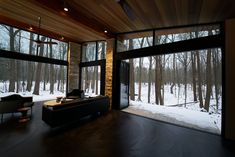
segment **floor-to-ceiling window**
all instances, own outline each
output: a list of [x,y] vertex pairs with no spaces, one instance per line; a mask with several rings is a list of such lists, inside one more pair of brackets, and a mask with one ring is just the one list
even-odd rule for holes
[[23,30],[9,26],[1,24],[0,27],[0,73],[1,71],[0,80],[0,97],[15,93],[19,93],[23,96],[33,96],[33,100],[36,101],[49,99],[53,99],[57,96],[65,96],[67,85],[67,52],[68,44],[51,38],[35,34],[31,32]]
[[105,75],[105,70],[106,42],[104,41],[96,41],[94,42],[88,42],[83,44],[82,47],[82,59],[80,65],[80,88],[85,91],[85,95],[89,96],[100,95],[104,95],[104,91],[105,81],[104,83]]
[[[218,134],[221,133],[222,96],[222,54],[221,45],[217,48],[217,44],[214,48],[198,49],[193,49],[193,44],[191,50],[189,45],[179,44],[181,43],[185,43],[190,40],[197,44],[197,38],[212,37],[220,34],[219,25],[203,25],[205,26],[190,27],[166,30],[154,30],[153,33],[154,39],[149,36],[150,32],[142,32],[143,37],[139,36],[140,34],[132,33],[125,35],[122,34],[117,38],[122,40],[117,42],[118,58],[124,58],[130,65],[130,92],[130,105],[125,111],[149,117],[156,119],[181,125],[193,128]],[[138,56],[140,51],[142,57],[135,58],[135,54]],[[153,45],[157,45],[152,48],[145,49],[146,47],[150,47]],[[179,51],[179,50],[187,49],[187,51]],[[127,50],[131,50],[129,55]],[[142,48],[142,50],[137,50]]]

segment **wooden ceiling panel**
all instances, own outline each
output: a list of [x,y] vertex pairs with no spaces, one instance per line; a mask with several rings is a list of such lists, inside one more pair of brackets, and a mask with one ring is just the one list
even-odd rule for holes
[[[228,18],[235,18],[235,0],[155,0],[49,0],[5,0],[0,2],[0,15],[12,19],[7,21],[17,20],[26,24],[24,25],[32,25],[37,27],[38,23],[37,18],[38,16],[42,17],[42,29],[46,30],[55,34],[58,36],[64,36],[71,40],[78,42],[81,42],[97,40],[101,40],[112,37],[114,34],[118,33],[149,29],[187,25],[202,23],[208,23],[222,21]],[[65,2],[68,7],[70,12],[63,12],[63,6]],[[6,23],[5,18],[0,18],[0,22]],[[105,34],[103,30],[108,30],[109,33]]]

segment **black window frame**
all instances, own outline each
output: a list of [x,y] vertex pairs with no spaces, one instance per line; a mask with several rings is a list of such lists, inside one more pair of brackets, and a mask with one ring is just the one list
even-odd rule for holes
[[82,47],[81,49],[81,60],[79,66],[79,89],[81,89],[82,85],[82,68],[87,67],[96,66],[100,66],[101,70],[100,75],[100,93],[101,95],[105,95],[105,83],[106,67],[106,57],[105,55],[105,59],[98,60],[98,43],[101,42],[107,42],[104,40],[99,40],[95,41],[90,41],[82,43],[82,46],[83,48],[83,44],[85,44],[91,42],[95,42],[96,44],[95,60],[93,61],[84,62],[82,61],[83,55],[84,51],[83,53],[83,49]]

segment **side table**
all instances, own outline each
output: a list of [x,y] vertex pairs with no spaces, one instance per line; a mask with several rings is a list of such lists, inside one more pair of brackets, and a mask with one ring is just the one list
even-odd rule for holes
[[22,115],[19,120],[19,122],[26,122],[30,120],[30,119],[27,115],[27,111],[31,108],[27,107],[22,107],[24,108],[19,108],[18,111],[22,113]]

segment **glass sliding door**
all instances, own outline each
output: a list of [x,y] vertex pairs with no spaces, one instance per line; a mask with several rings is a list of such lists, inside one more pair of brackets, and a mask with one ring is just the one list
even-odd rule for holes
[[220,134],[221,132],[222,92],[222,53],[220,48],[215,48],[213,49],[208,49],[161,55],[139,58],[129,60],[130,66],[130,111],[142,110],[143,116],[149,116],[156,119],[205,131]]
[[120,88],[119,86],[120,90],[120,109],[121,109],[125,108],[129,106],[129,63],[125,62],[126,61],[121,61],[120,66]]

